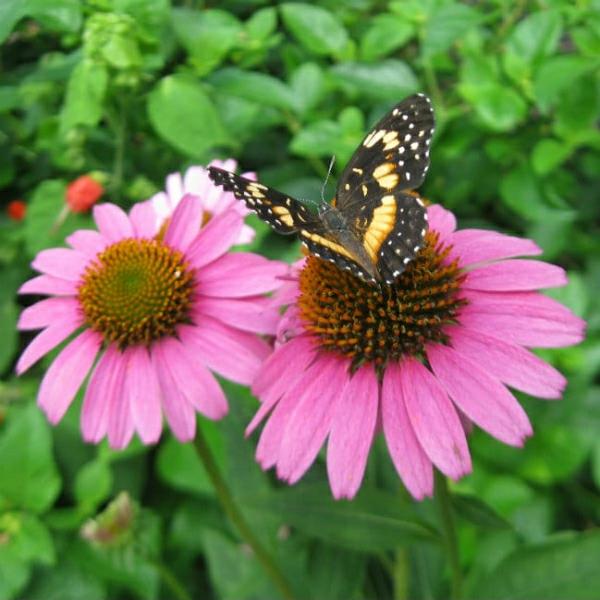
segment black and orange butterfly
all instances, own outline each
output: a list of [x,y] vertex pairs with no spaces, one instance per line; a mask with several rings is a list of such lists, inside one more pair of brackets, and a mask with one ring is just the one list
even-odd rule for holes
[[215,167],[209,167],[209,175],[215,183],[230,191],[276,231],[283,234],[296,233],[312,255],[331,261],[368,282],[384,282],[390,284],[403,272],[422,246],[427,229],[427,213],[423,201],[413,190],[422,184],[429,166],[429,149],[434,129],[434,116],[430,100],[424,94],[416,94],[405,99],[384,116],[364,139],[345,168],[338,183],[335,198],[331,204],[323,202],[313,211],[296,199],[259,183]]

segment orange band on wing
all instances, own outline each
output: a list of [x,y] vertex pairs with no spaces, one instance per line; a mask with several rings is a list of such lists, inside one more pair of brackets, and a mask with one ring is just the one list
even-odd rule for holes
[[363,240],[363,245],[373,262],[377,263],[379,251],[389,234],[394,228],[396,221],[396,198],[392,195],[386,195],[381,198],[380,204],[373,212],[372,218],[365,232]]
[[337,253],[354,261],[356,260],[343,246],[332,241],[324,237],[317,234],[312,233],[306,230],[301,230],[300,233],[301,237],[312,241],[320,245],[328,248]]

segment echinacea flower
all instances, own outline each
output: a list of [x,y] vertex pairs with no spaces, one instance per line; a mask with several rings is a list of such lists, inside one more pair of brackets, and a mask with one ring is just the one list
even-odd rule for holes
[[280,344],[263,365],[252,387],[262,404],[247,430],[249,434],[269,415],[257,446],[257,459],[264,469],[275,466],[278,477],[292,484],[303,476],[327,439],[327,471],[332,492],[335,498],[352,498],[359,490],[373,438],[381,428],[394,464],[408,491],[418,500],[433,493],[433,466],[454,480],[472,471],[465,430],[474,424],[508,445],[521,446],[532,431],[528,417],[507,386],[547,399],[559,398],[566,384],[565,377],[526,348],[567,346],[581,341],[585,323],[560,304],[537,290],[566,284],[564,269],[538,260],[514,258],[541,254],[539,246],[529,240],[477,229],[455,230],[455,216],[438,205],[428,208],[430,226],[423,249],[392,286],[370,286],[332,264],[311,256],[304,260],[296,280],[281,289],[281,301],[290,304],[279,328]]
[[[162,224],[171,214],[183,197],[187,194],[192,194],[197,196],[201,199],[205,220],[226,210],[232,208],[242,216],[246,216],[249,212],[243,203],[236,200],[233,193],[224,191],[221,187],[215,186],[209,177],[207,169],[202,166],[193,166],[188,168],[183,176],[177,172],[166,176],[165,191],[158,192],[148,200],[154,208],[157,216],[157,224]],[[255,233],[253,228],[248,225],[244,224],[236,241],[237,244],[245,244],[251,242],[254,238]],[[214,160],[209,165],[232,171],[237,168],[237,162],[233,159],[228,159],[224,161]],[[257,179],[255,173],[247,172],[243,176],[253,180]]]
[[200,198],[186,194],[159,233],[153,208],[149,203],[136,204],[128,215],[113,203],[96,206],[93,213],[99,231],[79,230],[66,239],[71,248],[44,249],[33,261],[33,267],[42,274],[23,284],[19,293],[51,295],[24,310],[17,325],[21,330],[43,329],[26,348],[17,363],[17,373],[23,373],[41,357],[66,340],[72,338],[53,361],[42,380],[37,401],[53,425],[61,419],[90,372],[82,407],[81,423],[84,440],[97,443],[106,435],[112,448],[126,447],[136,430],[144,443],[154,443],[161,434],[163,412],[175,436],[183,442],[195,436],[196,410],[212,420],[224,417],[228,408],[225,396],[212,372],[247,385],[271,349],[257,334],[273,334],[278,317],[263,294],[278,287],[277,276],[286,271],[287,266],[251,253],[226,253],[239,237],[244,218],[234,209],[223,211],[200,229],[203,213]]

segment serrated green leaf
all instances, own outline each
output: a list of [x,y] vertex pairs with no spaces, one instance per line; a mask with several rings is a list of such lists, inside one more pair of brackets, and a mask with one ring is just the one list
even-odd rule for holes
[[347,31],[334,15],[323,7],[302,3],[285,3],[280,6],[282,18],[286,27],[299,42],[309,51],[318,55],[330,55],[335,56],[340,55],[348,43],[349,39]]
[[395,50],[405,45],[408,40],[415,35],[415,29],[412,23],[409,22],[399,16],[391,14],[381,14],[375,16],[370,22],[368,28],[363,35],[360,42],[360,47],[361,59],[365,61],[374,61],[388,55]]
[[42,513],[50,507],[58,495],[61,485],[60,477],[52,455],[52,443],[49,427],[39,409],[33,404],[22,409],[11,411],[6,428],[0,434],[0,454],[4,464],[0,472],[0,497],[14,506],[36,513]]
[[191,157],[203,159],[210,148],[231,143],[229,137],[224,129],[219,116],[211,100],[198,83],[186,77],[178,75],[171,75],[160,80],[149,95],[148,102],[148,113],[153,127],[162,138],[183,153]]
[[566,533],[542,543],[518,549],[503,560],[493,572],[479,581],[471,591],[470,597],[474,599],[485,598],[489,600],[555,600],[559,598],[569,598],[569,600],[597,600],[600,584],[600,572],[597,567],[600,554],[600,531],[592,531],[585,533]]

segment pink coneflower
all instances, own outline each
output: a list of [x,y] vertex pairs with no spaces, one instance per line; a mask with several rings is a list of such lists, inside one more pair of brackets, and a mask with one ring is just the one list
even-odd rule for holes
[[145,202],[134,207],[129,216],[114,204],[96,205],[93,214],[99,231],[79,230],[66,239],[71,247],[43,250],[32,263],[41,274],[22,285],[19,293],[51,295],[24,310],[18,324],[20,329],[43,329],[21,355],[17,365],[19,375],[56,346],[75,335],[53,361],[41,383],[37,401],[53,425],[61,419],[90,371],[91,375],[85,392],[81,421],[84,440],[97,443],[106,435],[111,446],[118,448],[126,446],[136,430],[144,443],[154,443],[161,434],[163,412],[176,437],[183,442],[195,436],[196,410],[211,419],[221,419],[228,410],[226,398],[212,371],[247,385],[271,349],[256,333],[273,333],[278,317],[262,294],[278,286],[276,277],[287,270],[286,266],[250,253],[226,253],[239,237],[244,220],[236,210],[227,210],[213,217],[201,230],[202,204],[198,197],[186,195],[159,233],[152,205]]
[[289,483],[297,482],[311,465],[327,438],[327,468],[331,489],[335,498],[352,498],[360,486],[374,435],[382,428],[395,467],[410,493],[418,500],[433,493],[433,466],[454,480],[472,471],[465,431],[473,423],[508,445],[521,446],[533,430],[526,414],[507,386],[544,398],[559,398],[567,382],[559,372],[525,348],[530,347],[561,347],[581,341],[585,323],[560,304],[536,290],[566,284],[564,269],[540,261],[513,257],[538,255],[542,251],[534,242],[489,231],[470,229],[455,232],[455,216],[437,205],[428,208],[430,228],[424,248],[393,286],[372,287],[332,264],[308,256],[294,282],[280,292],[289,306],[279,329],[280,344],[264,364],[252,388],[263,403],[248,428],[248,434],[270,413],[257,447],[257,459],[265,469],[275,466],[278,476]]
[[[221,187],[215,186],[209,178],[207,169],[202,166],[193,166],[188,168],[183,176],[179,173],[172,173],[166,177],[165,190],[154,195],[149,200],[156,212],[158,225],[162,224],[172,213],[185,194],[192,194],[197,196],[201,199],[205,220],[230,208],[234,208],[241,216],[246,216],[249,212],[243,203],[237,201],[232,193],[224,191]],[[244,224],[236,241],[237,244],[245,244],[251,242],[254,238],[255,233],[253,228],[248,225]],[[237,163],[234,159],[228,159],[224,161],[214,160],[209,165],[232,171],[236,171]],[[257,179],[255,173],[247,172],[243,176],[253,180]]]

